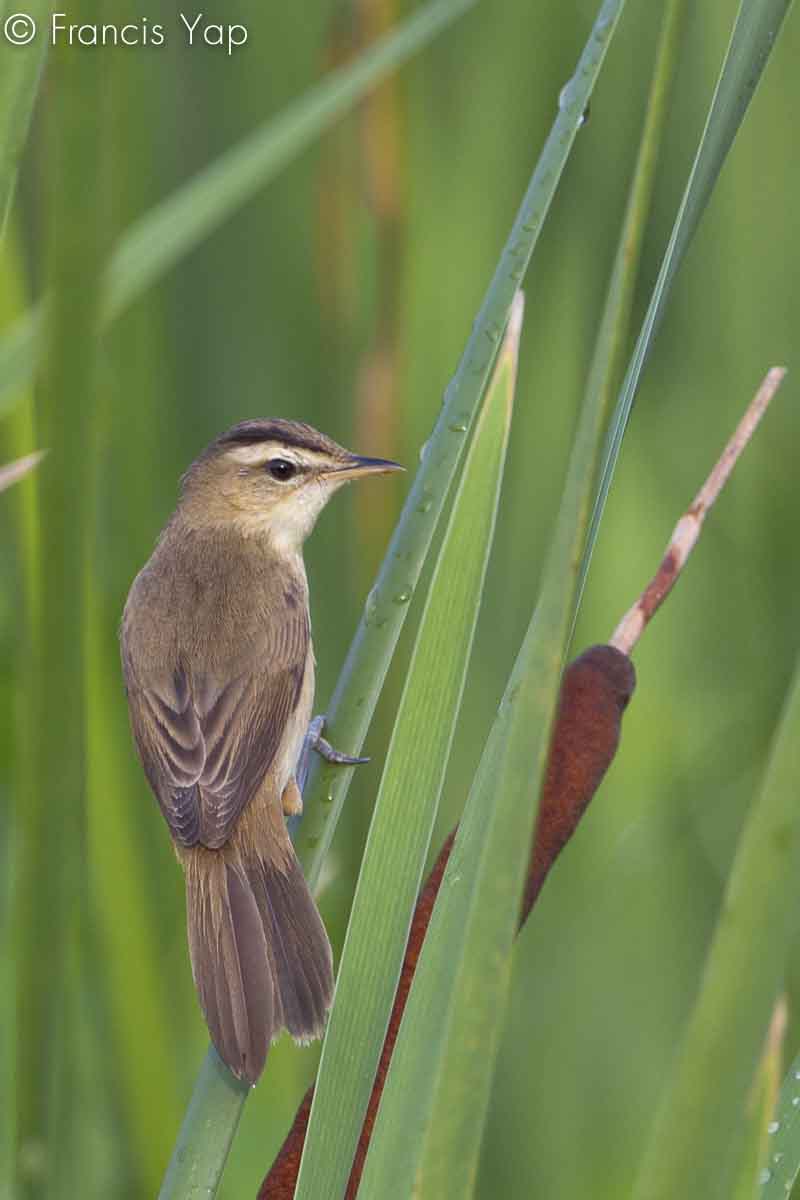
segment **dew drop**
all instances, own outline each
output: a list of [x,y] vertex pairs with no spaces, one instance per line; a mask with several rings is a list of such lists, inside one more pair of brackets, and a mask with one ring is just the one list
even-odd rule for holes
[[572,78],[560,89],[558,100],[558,104],[559,110],[563,110],[569,106],[573,99],[574,82]]
[[793,1097],[791,1102],[793,1107],[800,1107],[800,1095]]
[[[561,90],[559,94],[558,106],[560,111],[564,111],[573,103],[574,97],[574,79],[570,79]],[[580,129],[587,122],[590,112],[590,107],[588,103],[583,110],[578,120],[577,128]]]
[[776,1152],[772,1157],[772,1163],[776,1166],[778,1166],[784,1157],[784,1152]]
[[772,1179],[772,1171],[768,1168],[763,1168],[759,1174],[758,1181],[761,1186],[766,1185]]
[[374,587],[368,594],[365,606],[365,622],[367,625],[374,624],[378,605],[376,590]]
[[430,511],[432,507],[432,500],[423,500],[417,507],[417,512],[424,514]]
[[451,432],[464,433],[467,431],[467,424],[462,421],[457,421],[450,423],[448,427]]
[[404,589],[393,597],[395,603],[401,605],[408,603],[411,597],[411,589]]
[[773,1135],[779,1131],[780,1127],[780,1122],[777,1121],[773,1121],[768,1124],[767,1129],[768,1134]]

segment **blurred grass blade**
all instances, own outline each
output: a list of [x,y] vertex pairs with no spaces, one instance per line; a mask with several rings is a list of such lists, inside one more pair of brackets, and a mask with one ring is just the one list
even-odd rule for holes
[[40,304],[18,317],[0,339],[0,416],[4,415],[20,398],[26,387],[32,384],[39,356],[44,319],[44,306]]
[[277,117],[248,137],[129,229],[110,265],[106,310],[111,319],[226,219],[382,79],[427,44],[448,25],[474,4],[477,0],[437,0],[414,11],[412,17],[381,38],[355,60],[335,70]]
[[[43,0],[30,0],[25,7],[25,14],[36,23],[39,33],[29,45],[14,45],[0,36],[0,240],[4,235],[7,221],[13,198],[20,159],[26,140],[47,48],[46,29],[50,8]],[[4,6],[0,3],[0,20],[6,20]]]
[[[177,262],[198,245],[393,69],[399,66],[473,4],[476,0],[433,0],[351,63],[335,70],[275,118],[270,119],[130,227],[112,255],[106,276],[101,320],[112,321]],[[41,323],[38,309],[21,316],[0,342],[0,414],[14,402],[14,391],[31,378],[39,356]]]
[[775,738],[765,779],[740,839],[698,997],[662,1099],[637,1180],[634,1200],[672,1200],[678,1196],[701,1196],[706,1200],[729,1195],[731,1146],[737,1144],[747,1093],[782,979],[800,905],[800,808],[797,804],[797,781],[800,776],[800,669],[798,665]]
[[[615,321],[610,316],[597,350],[572,455],[541,599],[534,613],[483,754],[445,872],[396,1043],[359,1190],[362,1199],[435,1200],[442,1196],[469,1197],[474,1189],[482,1135],[509,985],[511,952],[536,815],[535,799],[541,786],[577,588],[577,566],[586,531],[604,424],[606,390],[602,385],[613,359]],[[618,274],[608,306],[618,321],[625,321],[624,274]]]
[[762,1160],[764,1164],[760,1178],[759,1200],[785,1200],[793,1192],[800,1170],[800,1053],[792,1063],[782,1083],[778,1099],[774,1109],[774,1118],[768,1126],[768,1152]]
[[24,477],[43,459],[45,451],[38,451],[24,456],[10,463],[0,467],[0,492],[5,490]]
[[[0,1094],[7,1097],[0,1134],[0,1195],[13,1197],[16,1170],[17,1127],[14,1101],[16,1072],[17,1033],[16,1010],[16,958],[12,942],[17,858],[14,838],[7,836],[12,827],[13,802],[10,795],[0,806],[0,873],[3,881],[0,899],[0,943],[8,949],[0,961]],[[14,629],[16,645],[16,670],[23,663],[27,669],[31,632],[37,623],[36,600],[41,590],[35,586],[35,564],[39,561],[37,495],[33,477],[29,477],[26,485],[16,489],[10,498],[16,529],[15,541],[20,548],[20,599]],[[24,294],[18,244],[10,228],[0,259],[0,308],[18,311]],[[15,412],[4,444],[15,461],[29,457],[24,452],[37,443],[33,428],[31,399],[29,395]],[[30,750],[23,744],[29,731],[21,717],[22,705],[18,705],[11,731],[14,741],[14,782],[19,780],[19,762],[30,761]]]
[[[781,996],[775,1006],[765,1046],[747,1100],[744,1134],[740,1142],[740,1164],[731,1194],[732,1200],[760,1200],[762,1180],[765,1176],[763,1165],[770,1157],[774,1158],[773,1137],[770,1130],[781,1084],[783,1051],[788,1019],[788,1004],[786,996]],[[787,1191],[781,1192],[781,1200],[786,1200]]]
[[[149,857],[144,863],[133,819],[138,810],[127,800],[125,767],[130,748],[116,733],[113,723],[119,684],[104,655],[106,625],[96,582],[93,578],[87,590],[86,679],[88,705],[87,738],[88,753],[87,792],[89,855],[89,885],[96,914],[95,925],[98,946],[104,964],[103,983],[111,1030],[110,1049],[114,1061],[120,1106],[138,1175],[137,1186],[141,1194],[153,1195],[181,1118],[183,1100],[176,1076],[174,1037],[166,1016],[172,999],[155,928],[141,893],[147,881],[140,878],[153,870]],[[156,1101],[153,1082],[156,1069],[159,1075]],[[133,978],[129,969],[132,962],[137,965]]]
[[[93,513],[93,470],[85,467],[95,431],[97,315],[101,266],[107,245],[103,187],[102,137],[85,112],[103,111],[104,56],[86,56],[79,75],[73,75],[65,54],[56,52],[50,66],[59,98],[48,127],[56,165],[55,185],[48,192],[48,263],[53,292],[45,370],[37,406],[37,436],[50,452],[34,476],[41,522],[32,581],[40,592],[31,598],[31,643],[22,674],[20,780],[15,796],[17,883],[13,902],[17,961],[17,1071],[16,1073],[19,1196],[55,1197],[100,1194],[102,1157],[89,1151],[106,1114],[104,1073],[94,1071],[100,1057],[94,1040],[100,1036],[93,1019],[95,958],[90,952],[92,924],[87,918],[84,590],[90,554]],[[76,488],[76,463],[84,467]]]
[[581,588],[585,579],[625,431],[644,365],[659,325],[678,269],[707,204],[717,179],[775,43],[791,0],[742,0],[700,143],[640,334],[622,387],[609,436],[582,569]]
[[[338,974],[335,1001],[326,1034],[297,1186],[297,1200],[344,1195],[391,1011],[415,900],[419,889],[460,706],[494,530],[512,412],[523,304],[519,295],[468,454],[428,594],[392,736],[367,841]],[[408,595],[397,597],[397,603],[408,604]]]
[[[516,288],[523,278],[622,11],[625,0],[604,0],[571,80],[562,91],[558,111],[473,326],[459,365],[445,392],[444,403],[369,599],[328,709],[329,733],[334,744],[358,753],[370,723],[408,608],[395,603],[394,596],[414,593],[433,534],[463,450],[464,437],[473,420],[508,317]],[[308,786],[304,820],[297,838],[298,855],[312,886],[316,886],[342,807],[352,772],[316,763]]]
[[[394,601],[399,594],[411,596],[417,584],[440,515],[463,452],[465,436],[475,417],[516,292],[528,265],[624,5],[624,0],[604,0],[568,91],[564,96],[503,250],[455,374],[447,388],[440,413],[343,668],[328,711],[329,735],[342,750],[362,746],[409,607]],[[298,855],[312,888],[316,887],[348,788],[350,772],[339,767],[332,771],[316,763],[304,798],[305,814],[296,842]],[[199,1119],[215,1122],[215,1107],[210,1091],[204,1104],[201,1093],[210,1069],[207,1059],[191,1104]],[[181,1154],[189,1133],[186,1119],[175,1154]],[[0,396],[2,392],[2,347],[0,343]],[[161,1198],[182,1194],[174,1187]],[[183,1155],[184,1169],[190,1171],[190,1160]],[[235,1094],[235,1079],[230,1075],[231,1094]]]

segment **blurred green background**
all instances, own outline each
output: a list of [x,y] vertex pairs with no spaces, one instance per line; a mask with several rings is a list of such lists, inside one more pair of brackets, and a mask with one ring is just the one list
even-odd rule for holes
[[[76,566],[63,601],[82,627],[59,660],[33,666],[25,644],[25,574],[36,491],[27,481],[0,503],[0,835],[3,853],[2,964],[4,1186],[10,1186],[14,1040],[14,862],[30,762],[50,756],[60,731],[37,725],[25,695],[50,683],[75,703],[64,724],[86,724],[86,766],[40,802],[55,813],[89,813],[75,895],[85,895],[78,1058],[91,1086],[79,1090],[89,1196],[136,1197],[154,1195],[207,1043],[186,956],[182,877],[130,742],[118,663],[117,625],[127,590],[174,504],[179,473],[220,429],[246,416],[277,415],[307,420],[359,451],[416,463],[531,170],[596,12],[593,0],[483,0],[169,273],[104,337],[95,404],[86,412],[78,372],[46,383],[45,420],[25,393],[0,426],[4,459],[37,447],[56,429],[77,428],[66,466],[75,508],[51,513],[42,485],[43,544],[63,545],[63,531],[88,508],[88,577]],[[793,373],[715,513],[684,581],[635,654],[640,688],[626,718],[622,753],[519,940],[512,999],[482,1156],[480,1196],[618,1197],[629,1184],[661,1084],[696,988],[737,831],[755,789],[800,638],[797,631],[797,386]],[[162,21],[171,33],[165,47],[72,49],[50,56],[0,263],[0,317],[8,323],[42,292],[59,237],[73,237],[70,281],[79,296],[82,275],[135,217],[411,9],[393,0],[254,6],[235,0],[207,19],[246,24],[250,40],[236,52],[184,45],[172,0],[152,10],[121,0],[105,20]],[[797,139],[800,27],[791,17],[677,283],[634,413],[593,563],[574,648],[605,639],[657,565],[666,540],[769,364],[795,365],[800,173]],[[662,5],[630,0],[531,268],[516,411],[498,530],[465,700],[434,847],[456,819],[534,600],[636,153]],[[395,480],[349,493],[328,510],[307,548],[318,671],[317,709],[324,709],[408,483]],[[737,3],[690,4],[637,297],[635,323],[643,314],[708,107]],[[227,1198],[255,1195],[314,1070],[317,1051],[281,1040],[245,1113],[221,1191]],[[410,640],[406,635],[367,744],[373,763],[357,773],[335,841],[322,909],[338,953]],[[23,1148],[33,1195],[47,1168],[35,1143]],[[76,137],[64,159],[64,104],[70,101]],[[52,946],[38,947],[43,989]]]

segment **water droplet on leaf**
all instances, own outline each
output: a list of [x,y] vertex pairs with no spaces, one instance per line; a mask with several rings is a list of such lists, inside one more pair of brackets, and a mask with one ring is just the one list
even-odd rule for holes
[[378,606],[377,589],[373,588],[368,594],[365,605],[365,623],[368,625],[374,624]]

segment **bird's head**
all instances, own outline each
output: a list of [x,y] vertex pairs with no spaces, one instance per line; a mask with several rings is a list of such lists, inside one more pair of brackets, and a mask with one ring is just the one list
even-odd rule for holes
[[234,526],[244,533],[266,536],[278,550],[297,551],[312,529],[318,515],[335,491],[350,480],[404,469],[393,461],[356,455],[307,424],[288,420],[263,418],[242,421],[217,437],[190,467],[183,478],[180,511],[192,526]]

